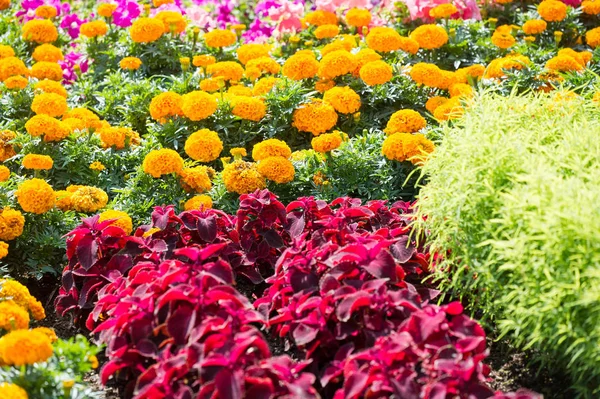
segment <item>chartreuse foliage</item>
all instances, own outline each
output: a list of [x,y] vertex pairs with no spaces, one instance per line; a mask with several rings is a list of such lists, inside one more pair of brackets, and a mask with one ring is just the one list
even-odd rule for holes
[[419,214],[424,217],[419,223],[422,230],[430,233],[429,239],[433,249],[448,255],[439,271],[444,291],[459,294],[496,323],[502,335],[506,335],[521,349],[532,348],[549,367],[562,368],[572,379],[578,396],[590,398],[600,396],[600,322],[600,172],[600,109],[596,103],[573,97],[568,101],[557,102],[558,98],[568,98],[570,93],[558,92],[554,94],[532,94],[503,98],[489,94],[481,95],[461,121],[442,129],[443,141],[422,171],[429,181],[419,193]]

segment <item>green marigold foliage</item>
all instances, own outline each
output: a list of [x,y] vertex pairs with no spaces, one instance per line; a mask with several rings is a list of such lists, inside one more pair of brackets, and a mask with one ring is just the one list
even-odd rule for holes
[[484,93],[461,121],[442,129],[443,141],[422,171],[429,181],[420,191],[419,200],[420,228],[429,233],[433,249],[447,255],[439,270],[444,291],[459,294],[485,313],[520,348],[534,348],[547,355],[540,359],[553,368],[561,367],[574,381],[574,388],[581,397],[591,398],[600,396],[600,208],[600,111],[597,103],[576,98],[559,104],[556,99],[566,93],[515,96],[504,98]]

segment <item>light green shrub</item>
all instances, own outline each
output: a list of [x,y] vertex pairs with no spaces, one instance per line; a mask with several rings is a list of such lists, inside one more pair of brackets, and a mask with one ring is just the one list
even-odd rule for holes
[[557,99],[557,95],[534,94],[504,98],[484,93],[462,119],[451,126],[442,126],[443,141],[422,170],[428,181],[419,194],[420,227],[429,234],[433,249],[447,255],[446,259],[439,267],[439,275],[444,291],[459,295],[476,309],[481,309],[519,348],[532,348],[548,366],[569,373],[578,396],[590,398],[600,396],[600,106],[590,101]]

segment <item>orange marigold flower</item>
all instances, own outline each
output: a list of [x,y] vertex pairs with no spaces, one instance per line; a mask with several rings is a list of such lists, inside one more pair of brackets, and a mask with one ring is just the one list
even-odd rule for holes
[[267,107],[263,100],[258,98],[252,97],[238,96],[233,99],[232,104],[232,114],[239,117],[243,119],[249,120],[257,122],[261,120],[266,114]]
[[429,16],[435,19],[443,19],[448,18],[457,13],[458,9],[451,3],[447,3],[445,4],[441,4],[433,8],[429,12]]
[[304,52],[300,53],[296,53],[287,59],[283,66],[282,73],[284,76],[294,80],[308,79],[314,77],[317,73],[319,69],[319,63],[312,52],[309,54]]
[[204,79],[200,81],[200,87],[203,91],[208,92],[212,92],[219,91],[225,85],[224,80],[219,78],[220,79],[207,78],[209,79]]
[[170,33],[179,34],[185,31],[187,25],[186,21],[180,12],[174,11],[160,11],[153,17],[163,22],[164,28],[164,33]]
[[545,67],[550,70],[555,71],[562,72],[581,71],[585,69],[585,66],[581,64],[578,60],[568,55],[562,55],[554,56],[546,62]]
[[63,115],[63,121],[67,119],[73,118],[78,119],[83,122],[84,127],[87,129],[91,129],[98,130],[103,127],[103,123],[97,115],[91,111],[85,108],[73,108]]
[[57,117],[62,115],[67,112],[68,108],[66,98],[58,94],[52,93],[42,93],[34,97],[31,107],[32,111],[39,115],[39,114],[43,114],[48,115],[52,117]]
[[28,83],[29,83],[28,79],[21,76],[13,76],[8,78],[2,83],[4,83],[7,89],[14,90],[21,90],[27,87]]
[[159,150],[154,150],[147,154],[143,162],[143,168],[144,172],[149,174],[155,178],[161,177],[162,175],[174,173],[179,174],[183,169],[183,160],[179,154],[175,151],[170,149],[161,149]]
[[214,170],[206,166],[196,166],[198,167],[184,168],[180,174],[181,184],[186,191],[194,191],[200,193],[210,191],[212,186],[211,179],[214,175]]
[[185,202],[184,207],[184,211],[207,209],[211,209],[213,205],[212,200],[208,195],[197,195],[190,199]]
[[231,46],[236,43],[237,39],[237,35],[233,31],[229,30],[219,29],[213,29],[213,30],[205,34],[204,37],[205,44],[209,47],[221,48]]
[[218,106],[217,101],[212,95],[202,91],[193,91],[182,96],[181,109],[184,115],[189,119],[193,121],[199,121],[208,118],[216,112]]
[[450,86],[449,91],[451,97],[472,97],[474,93],[473,89],[470,85],[463,83],[455,83]]
[[369,48],[365,48],[360,50],[359,52],[355,54],[355,58],[357,66],[353,73],[354,77],[359,77],[360,69],[365,65],[371,62],[378,61],[383,57],[373,50]]
[[600,1],[596,0],[584,0],[581,4],[582,9],[583,13],[590,15],[596,15],[600,14]]
[[4,182],[8,180],[10,177],[10,169],[3,165],[0,165],[0,182]]
[[586,31],[586,36],[585,36],[587,44],[591,47],[594,48],[598,47],[600,44],[600,27]]
[[[0,330],[8,331],[24,329],[28,329],[30,319],[28,311],[15,303],[16,302],[10,300],[0,301]],[[5,257],[8,253],[8,244],[4,242],[0,241],[0,259]]]
[[256,58],[265,57],[269,57],[269,52],[270,50],[268,45],[262,44],[252,43],[248,43],[250,44],[245,44],[239,47],[237,51],[237,57],[240,62],[244,65],[249,61]]
[[140,68],[142,64],[142,62],[139,58],[135,57],[125,57],[120,61],[119,65],[121,69],[126,70],[136,70]]
[[192,60],[192,64],[197,67],[207,67],[207,66],[215,63],[217,59],[213,56],[209,55],[197,55],[199,56],[194,56]]
[[485,66],[479,64],[475,64],[470,66],[461,68],[456,71],[455,74],[457,82],[464,83],[468,83],[470,77],[472,80],[476,80],[484,75],[485,71]]
[[523,32],[527,35],[534,35],[539,34],[545,31],[547,27],[547,25],[546,21],[538,19],[532,19],[534,20],[529,20],[524,23],[522,27]]
[[434,116],[437,120],[441,121],[455,119],[460,118],[464,112],[464,108],[460,101],[460,97],[455,97],[450,99],[436,108],[434,112]]
[[321,25],[315,29],[313,33],[317,39],[333,38],[339,34],[339,27],[336,25]]
[[306,14],[305,20],[308,24],[317,26],[328,25],[337,25],[337,17],[335,13],[321,10],[317,10]]
[[111,18],[114,13],[118,5],[114,3],[103,3],[98,6],[97,10],[99,15],[106,18]]
[[226,81],[240,81],[244,75],[244,69],[239,63],[231,61],[224,61],[212,64],[207,67],[207,73],[214,78],[222,78]]
[[26,180],[19,185],[15,195],[19,204],[24,211],[37,214],[42,214],[50,210],[54,206],[55,200],[55,194],[51,186],[43,180],[36,178]]
[[353,54],[344,50],[338,50],[325,55],[320,62],[317,74],[320,78],[330,80],[343,75],[353,72],[356,68],[356,61]]
[[[0,80],[3,81],[12,76],[27,75],[28,71],[23,61],[15,57],[11,56],[0,60]],[[61,72],[62,75],[62,69]]]
[[157,121],[163,123],[170,117],[181,116],[182,114],[183,97],[176,93],[168,91],[155,96],[152,100],[150,106],[150,113],[152,118]]
[[14,57],[15,55],[14,49],[11,46],[7,45],[0,45],[0,60],[10,57]]
[[59,141],[69,136],[71,132],[68,126],[61,121],[44,114],[40,114],[32,117],[25,125],[26,130],[30,135],[35,137],[44,135],[44,141]]
[[516,39],[509,33],[505,33],[497,31],[495,31],[491,38],[492,43],[498,47],[504,49],[506,49],[512,46],[516,43]]
[[64,60],[64,57],[61,49],[51,44],[46,43],[38,46],[34,49],[32,56],[35,61],[45,61],[52,62],[56,63],[56,62]]
[[384,131],[389,135],[400,133],[414,133],[424,128],[428,122],[416,111],[408,109],[404,109],[396,112],[391,116]]
[[335,149],[339,148],[344,139],[343,133],[339,131],[335,131],[331,133],[325,133],[318,136],[312,139],[311,143],[312,147],[316,152],[323,153],[329,152]]
[[414,39],[418,43],[420,48],[429,49],[436,49],[441,47],[448,42],[448,35],[445,29],[437,25],[430,24],[426,24],[418,27],[410,34],[410,38]]
[[102,146],[105,148],[114,148],[118,150],[123,149],[128,146],[139,145],[141,141],[139,134],[130,128],[126,127],[108,127],[100,130],[100,138],[102,142]]
[[284,184],[293,181],[295,174],[295,170],[293,164],[287,158],[276,156],[263,159],[259,162],[257,168],[259,173],[267,179],[279,184]]
[[0,338],[0,364],[7,366],[17,366],[30,365],[36,363],[47,361],[53,354],[53,350],[51,340],[48,336],[41,332],[33,330],[22,329],[12,331]]
[[22,163],[23,167],[27,169],[40,170],[50,170],[53,166],[53,159],[49,156],[45,155],[31,154],[27,154],[23,159]]
[[213,161],[219,157],[223,149],[223,143],[216,132],[206,129],[202,129],[195,132],[188,137],[185,143],[184,149],[187,155],[193,159],[205,163]]
[[232,85],[227,91],[227,93],[234,96],[251,97],[252,97],[252,89],[248,87],[241,85]]
[[414,164],[420,165],[423,164],[429,154],[434,150],[435,146],[430,140],[426,139],[424,135],[418,134],[399,133],[387,137],[382,146],[382,154],[387,158],[391,160],[395,160],[400,162],[409,161]]
[[112,220],[111,225],[119,227],[124,231],[126,235],[130,235],[133,230],[133,225],[131,217],[125,212],[117,210],[106,210],[100,214],[98,221],[100,222],[108,220]]
[[300,131],[310,132],[315,135],[326,132],[335,126],[338,120],[338,116],[335,110],[332,106],[317,99],[313,99],[310,103],[304,104],[294,111],[293,116],[293,126],[297,128]]
[[70,210],[72,206],[71,198],[73,193],[65,190],[60,190],[55,192],[56,195],[56,199],[55,206],[61,210],[64,211]]
[[50,20],[46,19],[34,19],[25,23],[22,28],[22,35],[23,39],[27,41],[31,41],[39,43],[50,43],[56,41],[58,38],[58,30]]
[[20,211],[9,208],[5,208],[0,211],[0,239],[5,241],[9,241],[14,239],[22,235],[25,223],[25,219]]
[[153,42],[159,39],[165,31],[165,25],[161,20],[154,18],[143,17],[135,20],[130,28],[130,35],[132,40],[137,43],[148,43]]
[[281,140],[275,139],[268,139],[254,145],[252,152],[252,157],[255,161],[259,161],[271,157],[280,157],[289,158],[291,155],[291,150],[287,143]]
[[550,22],[555,22],[562,21],[566,17],[567,13],[567,5],[557,0],[545,0],[538,4],[537,9],[539,14],[545,21]]
[[269,57],[258,57],[260,58],[255,58],[247,62],[246,67],[247,69],[252,68],[257,68],[263,73],[278,74],[281,68],[281,67],[276,61]]
[[391,66],[383,61],[379,60],[379,61],[370,62],[366,64],[361,68],[359,74],[364,83],[370,86],[374,86],[379,84],[383,84],[391,80],[393,76],[393,71]]
[[279,78],[271,77],[264,77],[257,81],[252,89],[252,96],[263,96],[269,93],[273,88],[280,80]]
[[258,171],[256,163],[243,161],[244,160],[236,160],[225,165],[222,174],[223,182],[228,192],[235,192],[239,194],[245,194],[253,192],[259,189],[264,189],[266,185],[265,179],[262,174]]
[[441,105],[447,102],[449,98],[438,96],[436,96],[429,99],[428,100],[425,105],[426,108],[432,115],[436,109]]
[[370,25],[372,18],[371,14],[367,9],[352,8],[346,13],[345,17],[346,23],[350,26],[356,27],[358,28]]
[[402,38],[398,32],[392,28],[386,27],[375,27],[371,29],[366,37],[366,42],[369,48],[381,52],[389,52],[399,50],[402,44]]
[[2,130],[0,133],[0,162],[3,162],[12,157],[16,154],[12,144],[10,142],[17,137],[14,132],[7,130]]
[[49,79],[56,81],[61,81],[63,77],[63,71],[61,67],[58,63],[54,62],[40,61],[42,62],[38,62],[31,67],[31,75],[39,80]]
[[42,5],[38,7],[37,7],[35,11],[35,15],[40,18],[49,19],[55,18],[57,14],[57,10],[54,6],[46,5]]
[[349,114],[357,112],[361,105],[361,100],[359,95],[349,87],[345,86],[343,87],[337,86],[325,92],[323,99],[324,102],[332,105],[337,112],[345,114]]
[[80,26],[80,30],[81,34],[89,38],[93,38],[105,35],[108,30],[108,26],[104,20],[97,20],[93,21],[84,23]]

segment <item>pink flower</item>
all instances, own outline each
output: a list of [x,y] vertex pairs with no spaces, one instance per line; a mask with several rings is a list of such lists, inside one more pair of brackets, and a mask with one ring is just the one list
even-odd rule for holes
[[582,2],[582,0],[560,0],[565,4],[574,7],[574,8],[579,7]]
[[453,3],[457,7],[459,16],[464,19],[481,19],[481,15],[479,9],[475,0],[456,0],[452,1],[446,0],[402,0],[406,5],[409,11],[412,20],[419,19],[426,21],[434,21],[429,15],[430,10],[441,4]]
[[269,9],[268,14],[271,19],[278,24],[277,31],[282,32],[295,32],[301,29],[301,23],[300,19],[303,15],[304,7],[303,3],[297,3],[287,0],[283,0],[278,8],[273,7]]
[[202,28],[210,29],[214,29],[217,25],[215,20],[209,11],[202,7],[197,5],[189,7],[186,11],[187,17],[190,19],[191,25]]
[[332,12],[336,12],[336,10],[350,9],[352,8],[371,9],[372,7],[370,0],[315,0],[316,10],[320,10]]
[[87,22],[87,20],[83,20],[79,18],[79,16],[75,13],[64,16],[60,24],[60,27],[65,30],[66,30],[69,35],[73,40],[79,37],[80,28],[81,24]]

